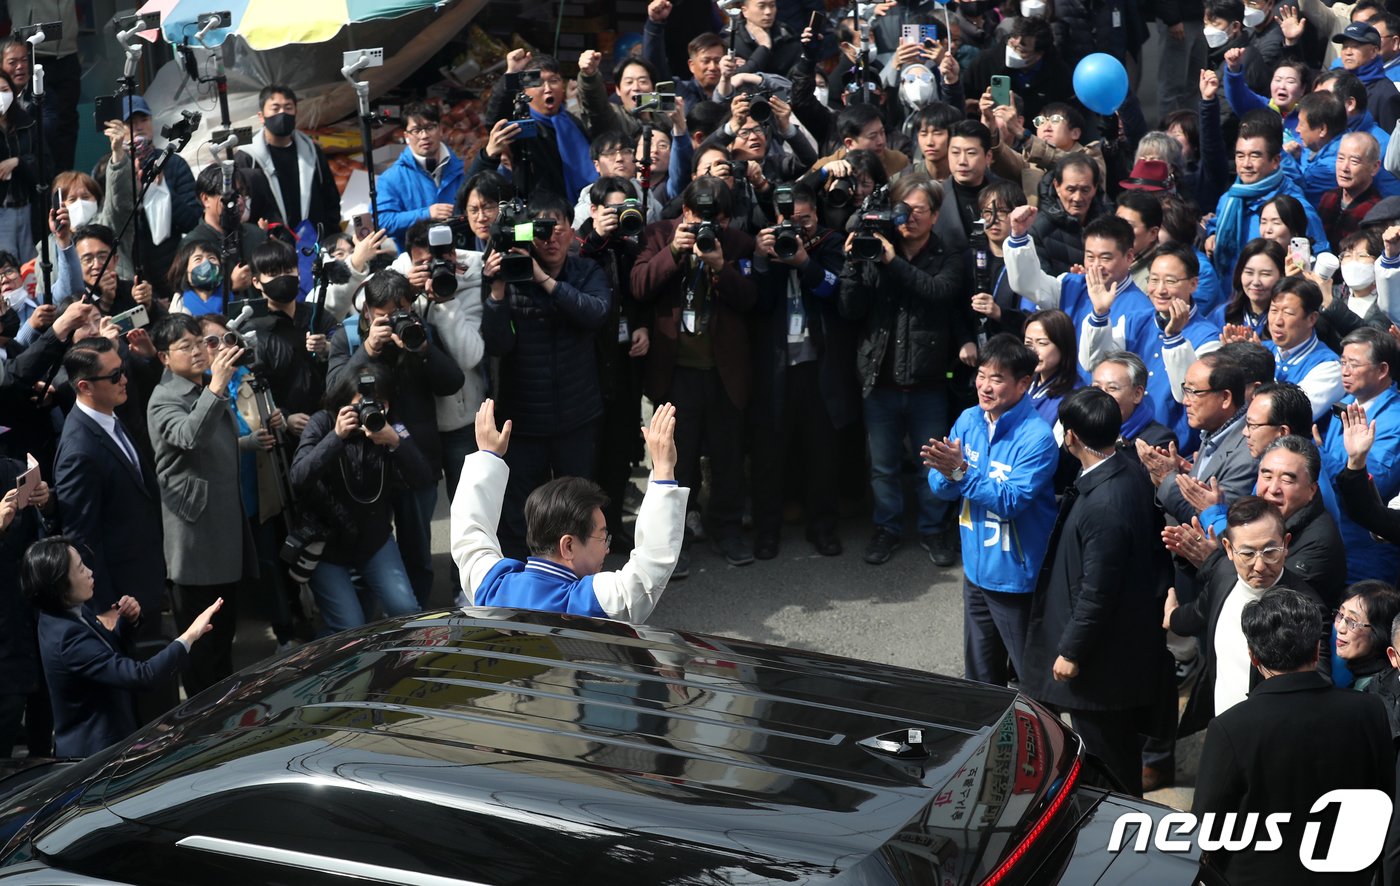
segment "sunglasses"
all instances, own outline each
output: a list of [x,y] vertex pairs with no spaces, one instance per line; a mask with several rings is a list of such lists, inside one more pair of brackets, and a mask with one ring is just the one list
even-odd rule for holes
[[106,381],[115,384],[119,382],[125,375],[124,367],[119,367],[108,374],[88,376],[79,380],[94,381]]

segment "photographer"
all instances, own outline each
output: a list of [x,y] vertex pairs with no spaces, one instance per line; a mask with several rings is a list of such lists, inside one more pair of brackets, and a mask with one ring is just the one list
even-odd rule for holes
[[[637,176],[637,165],[635,141],[614,130],[602,133],[592,141],[590,152],[594,167],[599,177],[619,177],[632,182],[639,193],[642,186]],[[573,214],[573,225],[580,228],[590,216],[592,182],[579,191]],[[661,219],[662,203],[653,199],[648,201],[646,222],[650,223]]]
[[468,241],[469,249],[483,254],[489,245],[491,226],[499,214],[499,205],[516,197],[514,187],[510,181],[493,171],[485,171],[471,175],[458,192],[453,211],[453,217],[466,219],[470,230]]
[[815,148],[806,136],[793,124],[791,106],[775,93],[762,98],[751,92],[737,92],[730,103],[730,119],[710,137],[709,142],[727,147],[735,163],[757,164],[759,174],[753,179],[755,190],[766,195],[774,181],[792,181],[817,160]]
[[216,163],[203,168],[196,180],[196,191],[203,210],[202,220],[180,241],[181,248],[194,241],[204,242],[209,248],[219,253],[228,270],[229,290],[242,292],[250,286],[252,278],[251,259],[257,248],[267,240],[267,233],[256,224],[248,223],[250,200],[244,171],[235,171],[231,177],[232,191],[237,197],[236,212],[226,210],[224,176],[220,164]]
[[229,384],[245,351],[238,347],[223,349],[210,361],[196,318],[178,313],[160,320],[151,333],[164,373],[151,397],[148,416],[163,518],[165,556],[169,578],[174,584],[174,613],[178,629],[187,630],[207,607],[222,597],[229,610],[215,623],[208,641],[191,650],[182,675],[186,693],[190,697],[233,673],[232,647],[237,619],[236,599],[240,580],[258,576],[255,552],[244,515],[240,486],[239,430],[228,404]]
[[[729,192],[733,213],[730,217],[730,225],[740,232],[751,235],[771,224],[770,206],[765,206],[755,188],[755,182],[761,182],[766,189],[771,189],[757,163],[740,163],[733,161],[728,150],[715,144],[711,144],[697,150],[692,181],[707,177],[720,180]],[[674,219],[683,212],[684,190],[666,206],[662,213],[663,219]]]
[[256,341],[258,374],[268,381],[273,398],[286,415],[292,445],[302,432],[310,414],[316,411],[326,386],[324,357],[330,352],[327,336],[336,323],[327,310],[316,312],[310,303],[297,301],[299,286],[297,254],[288,245],[276,240],[269,240],[253,251],[254,288],[264,296],[267,312],[242,325]]
[[800,181],[820,195],[820,211],[823,225],[833,230],[845,230],[850,218],[875,189],[888,183],[890,179],[878,156],[873,152],[859,149],[846,152],[842,159],[832,160],[803,176]]
[[[369,278],[360,289],[363,307],[354,326],[348,321],[331,334],[327,388],[337,388],[343,381],[363,375],[371,361],[387,369],[396,394],[394,415],[413,438],[421,458],[427,462],[429,475],[426,483],[406,483],[391,496],[399,545],[419,605],[425,605],[432,588],[431,521],[437,498],[437,481],[442,472],[442,451],[437,422],[437,399],[458,394],[465,382],[464,370],[444,348],[439,336],[412,307],[418,290],[404,275],[388,269]],[[428,286],[426,267],[412,271]]]
[[860,415],[860,400],[854,372],[855,338],[853,326],[840,317],[836,302],[838,276],[844,261],[841,236],[818,224],[816,200],[810,188],[800,185],[778,187],[779,227],[761,230],[756,241],[754,266],[758,274],[758,298],[751,321],[755,334],[753,399],[749,407],[754,427],[751,475],[756,559],[772,559],[778,554],[786,481],[798,477],[807,526],[806,537],[821,555],[834,556],[842,552],[836,529],[838,514],[837,486],[831,479],[837,475],[837,429],[853,423]]
[[[728,563],[738,566],[753,562],[752,551],[741,535],[743,496],[742,412],[748,404],[751,384],[750,346],[747,316],[758,296],[750,272],[753,239],[730,224],[734,204],[729,188],[720,179],[707,177],[695,179],[683,193],[682,218],[651,225],[643,234],[642,249],[631,273],[633,296],[651,304],[655,316],[646,368],[645,390],[654,403],[671,402],[677,409],[678,482],[691,489],[699,488],[701,447],[711,458],[713,485],[709,499],[713,535]],[[674,577],[683,577],[688,570],[688,554],[683,552]]]
[[304,519],[326,540],[324,550],[309,583],[328,634],[363,625],[367,620],[351,576],[351,570],[358,574],[389,617],[417,611],[418,604],[391,531],[393,494],[401,488],[423,488],[432,482],[432,471],[405,426],[385,420],[393,407],[392,371],[387,365],[371,362],[362,365],[359,373],[345,373],[326,395],[326,407],[309,418],[291,466],[291,481],[305,507]]
[[832,153],[817,160],[813,165],[814,169],[825,166],[832,161],[844,158],[847,152],[858,150],[869,150],[879,157],[887,175],[892,177],[911,164],[907,155],[888,147],[888,133],[886,121],[876,106],[865,104],[859,104],[844,108],[836,118],[835,127],[838,144]]
[[[962,258],[947,251],[933,233],[943,202],[943,188],[935,182],[907,177],[893,184],[887,202],[908,218],[895,228],[891,221],[865,233],[867,248],[879,247],[875,260],[852,260],[850,256],[858,234],[854,231],[844,241],[848,259],[841,273],[840,304],[842,317],[864,323],[857,351],[857,368],[862,388],[870,454],[875,529],[865,553],[865,561],[875,566],[887,562],[902,541],[905,506],[901,478],[906,438],[919,441],[943,437],[949,426],[950,401],[947,381],[957,358],[975,355]],[[935,497],[926,482],[919,482],[917,526],[921,543],[937,566],[954,566],[958,544],[957,530],[946,527],[947,503]]]
[[438,108],[424,103],[414,102],[404,108],[406,146],[396,162],[379,177],[379,221],[402,250],[404,235],[413,224],[421,220],[444,221],[453,214],[453,205],[450,201],[457,193],[465,178],[465,168],[461,159],[451,152],[443,141],[444,133]]
[[571,207],[555,194],[537,192],[529,205],[535,238],[529,245],[510,248],[510,255],[529,256],[529,278],[519,283],[501,279],[505,253],[493,248],[484,261],[483,278],[489,285],[481,327],[488,354],[499,357],[499,401],[503,415],[513,421],[514,441],[508,456],[511,477],[502,514],[500,536],[506,556],[524,557],[526,540],[524,506],[528,493],[554,475],[590,476],[594,469],[602,402],[598,382],[594,337],[606,320],[613,295],[603,271],[593,260],[568,255],[574,238]]
[[[602,177],[590,187],[590,218],[578,231],[579,255],[595,260],[602,267],[613,295],[608,315],[596,334],[600,386],[603,402],[598,464],[595,477],[610,501],[602,508],[609,525],[617,528],[619,552],[630,545],[622,528],[622,505],[633,462],[641,456],[636,429],[640,413],[642,361],[650,346],[650,316],[640,302],[631,296],[631,271],[638,254],[642,221],[633,182],[618,177]],[[627,234],[622,225],[636,226],[636,233]]]

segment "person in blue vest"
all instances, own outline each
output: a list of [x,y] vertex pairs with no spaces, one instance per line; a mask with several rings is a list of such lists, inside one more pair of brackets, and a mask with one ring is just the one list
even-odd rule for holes
[[960,519],[964,576],[964,674],[965,678],[1005,686],[1009,676],[1006,665],[1008,656],[1017,674],[1025,674],[1021,660],[1031,613],[1031,599],[1057,514],[1052,481],[1060,452],[1051,425],[1039,417],[1028,394],[1037,362],[1036,354],[1010,334],[998,334],[979,351],[975,385],[979,404],[964,411],[944,440],[931,439],[920,449],[934,496],[951,501],[962,500]]
[[[1369,425],[1374,427],[1374,441],[1366,460],[1366,467],[1382,500],[1387,502],[1400,493],[1400,395],[1394,387],[1394,367],[1400,364],[1400,349],[1388,334],[1372,327],[1360,327],[1342,339],[1342,383],[1347,395],[1340,401],[1344,405],[1358,404],[1361,408]],[[1346,547],[1348,583],[1370,579],[1393,582],[1400,571],[1400,548],[1375,538],[1342,508],[1334,485],[1336,478],[1348,466],[1342,422],[1332,421],[1322,444],[1323,472],[1322,492],[1324,502],[1336,521]]]
[[601,511],[608,498],[594,482],[578,477],[557,477],[532,491],[526,504],[529,558],[523,561],[503,557],[496,533],[510,470],[504,458],[510,441],[512,421],[497,429],[493,400],[487,398],[479,408],[475,422],[478,451],[467,457],[451,511],[451,553],[464,581],[457,604],[534,609],[583,616],[611,618],[635,624],[645,622],[664,591],[680,555],[689,490],[676,483],[675,406],[659,404],[648,427],[641,429],[654,467],[636,520],[634,548],[626,564],[617,571],[602,571],[612,534]]
[[1342,371],[1337,354],[1323,344],[1316,334],[1316,325],[1322,306],[1322,290],[1314,283],[1301,276],[1287,277],[1279,286],[1270,303],[1268,315],[1270,340],[1262,343],[1276,358],[1275,380],[1295,383],[1304,390],[1312,404],[1314,421],[1320,420],[1327,410],[1343,396]]
[[1148,292],[1153,312],[1132,314],[1121,328],[1110,327],[1111,309],[1119,296],[1104,284],[1101,272],[1086,272],[1088,293],[1094,309],[1082,322],[1080,348],[1081,366],[1088,372],[1104,354],[1116,350],[1128,350],[1142,357],[1148,368],[1147,391],[1155,408],[1155,419],[1173,431],[1185,451],[1195,451],[1186,441],[1195,438],[1186,418],[1182,388],[1187,370],[1198,356],[1220,347],[1220,328],[1201,314],[1192,301],[1199,277],[1199,264],[1194,251],[1188,244],[1164,243],[1157,248],[1147,276]]
[[1095,268],[1102,276],[1106,285],[1122,297],[1116,299],[1111,317],[1114,326],[1121,326],[1128,314],[1151,314],[1152,306],[1146,295],[1131,279],[1131,269],[1134,258],[1134,232],[1130,223],[1113,215],[1102,216],[1089,223],[1084,232],[1084,273],[1070,273],[1054,276],[1044,271],[1029,231],[1038,214],[1037,207],[1026,205],[1015,208],[1009,217],[1010,235],[1002,246],[1008,284],[1022,298],[1025,311],[1058,309],[1069,315],[1077,330],[1093,308],[1087,290],[1086,273]]
[[465,178],[465,165],[444,143],[439,111],[436,107],[422,103],[411,103],[404,110],[406,146],[396,162],[378,178],[377,199],[380,226],[387,230],[402,252],[407,248],[403,236],[414,223],[423,220],[444,221],[452,217],[455,197]]
[[1207,224],[1206,252],[1211,255],[1217,272],[1222,278],[1232,274],[1238,257],[1245,244],[1259,235],[1259,214],[1264,205],[1280,194],[1292,196],[1302,202],[1307,220],[1307,235],[1313,242],[1315,253],[1327,249],[1326,235],[1315,209],[1305,196],[1296,176],[1284,174],[1282,153],[1282,122],[1277,113],[1265,108],[1246,113],[1241,120],[1235,146],[1236,180],[1218,200],[1214,216]]

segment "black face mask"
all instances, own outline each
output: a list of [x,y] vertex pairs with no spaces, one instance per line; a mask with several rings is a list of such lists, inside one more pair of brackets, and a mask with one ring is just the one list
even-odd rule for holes
[[296,115],[289,113],[280,113],[266,118],[264,124],[268,132],[277,137],[281,138],[289,136],[296,130]]
[[299,278],[295,275],[283,275],[261,283],[261,289],[268,299],[279,304],[285,304],[294,301],[299,293]]

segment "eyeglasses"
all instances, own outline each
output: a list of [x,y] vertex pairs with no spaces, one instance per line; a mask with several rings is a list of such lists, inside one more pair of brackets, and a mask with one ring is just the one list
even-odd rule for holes
[[1098,389],[1110,394],[1118,394],[1128,389],[1115,383],[1106,383],[1104,384],[1095,384],[1094,387],[1098,388]]
[[1282,561],[1286,555],[1287,549],[1281,546],[1277,546],[1257,550],[1242,548],[1234,549],[1235,557],[1244,564],[1252,564],[1257,558],[1267,565],[1276,565]]
[[1044,115],[1039,115],[1032,119],[1033,124],[1037,129],[1049,123],[1054,124],[1059,124],[1066,121],[1065,116],[1060,114],[1053,114],[1048,116]]
[[1376,365],[1374,362],[1343,358],[1339,361],[1340,365],[1343,370],[1354,371],[1358,370],[1364,367]]
[[180,343],[170,345],[166,348],[167,353],[175,352],[188,354],[194,352],[198,345],[181,341]]
[[735,133],[735,138],[745,138],[754,137],[762,134],[763,130],[762,126],[755,125],[739,129]]
[[477,206],[468,206],[465,211],[469,217],[482,218],[493,217],[499,213],[499,206],[492,204],[484,204]]
[[589,536],[589,538],[594,540],[601,539],[603,542],[605,548],[610,548],[612,536],[611,531],[606,531],[600,536]]
[[1276,423],[1259,423],[1251,422],[1246,418],[1244,425],[1244,429],[1245,433],[1251,433],[1259,428],[1270,427],[1280,427],[1280,425]]
[[1344,614],[1339,608],[1333,611],[1334,625],[1340,628],[1344,626],[1348,631],[1357,631],[1363,628],[1371,628],[1370,624],[1358,621]]
[[439,128],[439,124],[433,123],[429,123],[418,127],[406,129],[405,133],[410,136],[418,136],[427,134],[435,131]]
[[1162,286],[1173,288],[1191,278],[1174,277],[1172,276],[1163,277],[1149,276],[1147,280],[1148,287]]
[[100,381],[104,381],[116,384],[125,376],[125,372],[124,367],[118,367],[109,374],[88,376],[78,381],[85,380],[95,382]]
[[989,208],[981,211],[980,217],[987,222],[994,222],[998,219],[1008,218],[1010,213],[1010,209]]
[[19,279],[21,276],[20,271],[16,268],[8,266],[4,268],[0,268],[0,279],[6,280]]
[[1223,392],[1222,389],[1197,389],[1183,385],[1182,389],[1183,397],[1198,398],[1208,394]]
[[618,148],[611,151],[600,151],[599,157],[616,160],[622,160],[631,156],[635,156],[634,150],[630,148]]
[[78,257],[81,267],[91,267],[100,265],[107,261],[112,254],[110,250],[106,250]]

